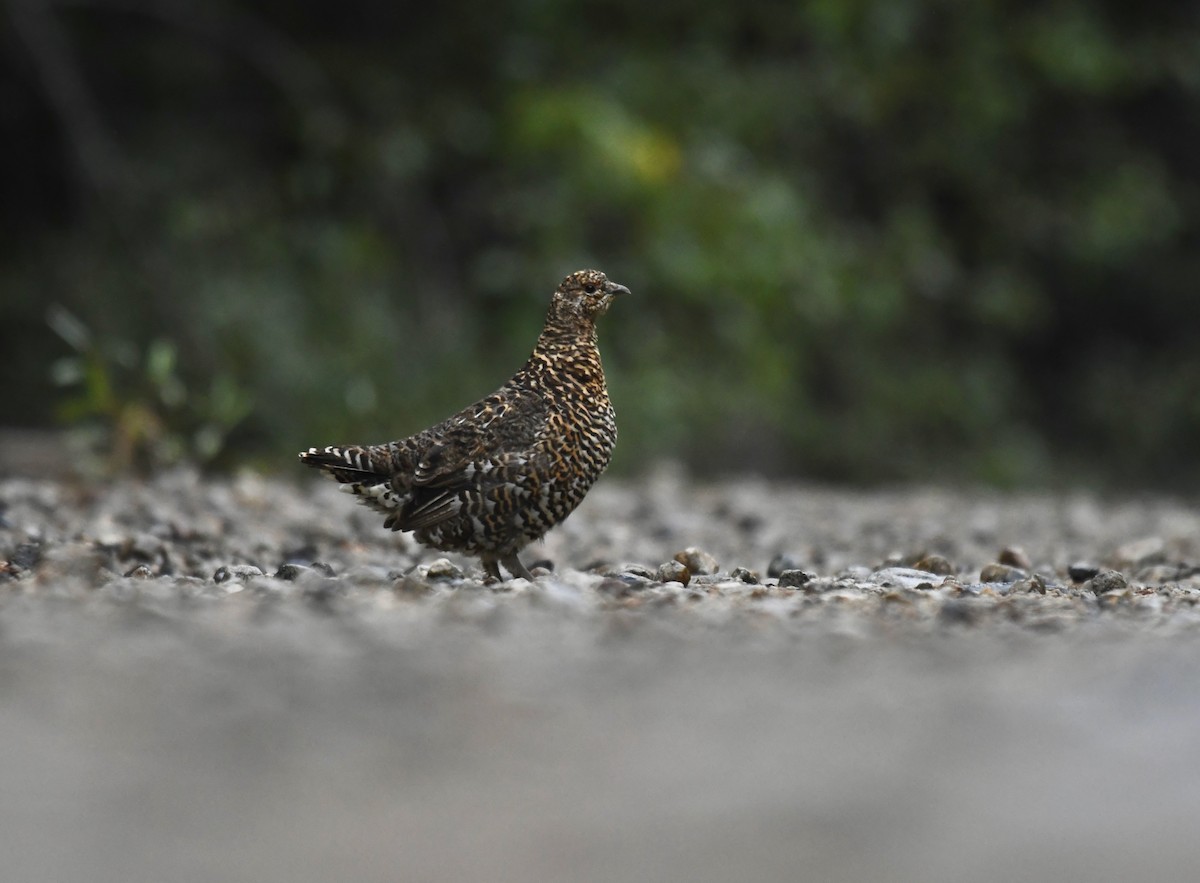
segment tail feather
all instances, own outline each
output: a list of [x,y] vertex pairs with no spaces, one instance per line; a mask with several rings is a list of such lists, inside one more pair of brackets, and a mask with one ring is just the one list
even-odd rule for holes
[[390,480],[393,470],[391,454],[386,446],[332,446],[319,449],[313,447],[299,454],[300,460],[306,465],[321,469],[340,483],[360,483],[368,485],[381,483]]

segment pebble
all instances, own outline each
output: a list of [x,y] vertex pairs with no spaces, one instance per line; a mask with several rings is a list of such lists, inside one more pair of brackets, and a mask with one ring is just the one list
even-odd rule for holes
[[41,561],[43,554],[41,544],[37,543],[22,543],[17,546],[9,557],[8,562],[10,566],[23,570],[34,570]]
[[980,574],[980,582],[987,583],[1011,584],[1028,578],[1028,573],[1016,567],[1000,563],[993,563],[982,568]]
[[124,578],[147,579],[153,578],[154,575],[151,569],[145,564],[138,564],[124,574]]
[[714,575],[719,571],[719,565],[717,559],[709,553],[696,547],[689,547],[678,553],[673,558],[678,562],[686,566],[692,575]]
[[1128,581],[1124,575],[1118,571],[1112,570],[1106,570],[1099,573],[1090,580],[1090,587],[1092,592],[1097,595],[1102,595],[1112,591],[1120,592],[1128,589]]
[[732,579],[739,582],[749,584],[757,584],[760,582],[759,575],[755,572],[741,566],[734,568],[731,574]]
[[674,582],[680,583],[684,586],[688,585],[691,579],[691,572],[686,565],[676,560],[673,560],[660,565],[655,575],[656,580],[663,583]]
[[1068,573],[1073,582],[1078,583],[1083,583],[1099,574],[1101,569],[1098,565],[1082,561],[1071,564],[1068,568]]
[[814,579],[814,575],[800,569],[790,569],[782,572],[779,577],[779,583],[780,587],[800,587],[804,586]]
[[257,577],[264,577],[264,572],[256,565],[236,564],[234,565],[223,565],[214,572],[212,579],[219,584],[234,580],[243,581]]
[[937,554],[928,554],[919,558],[914,565],[914,569],[925,572],[944,576],[954,574],[956,569],[949,560],[942,556]]
[[323,562],[315,561],[308,564],[301,564],[297,562],[288,562],[280,566],[274,574],[276,578],[288,581],[294,581],[304,575],[311,573],[319,573],[327,577],[334,577],[334,569],[328,564]]
[[448,559],[444,558],[439,558],[427,565],[422,565],[420,569],[424,577],[430,581],[452,581],[464,579],[464,573],[460,568]]
[[1007,546],[1000,551],[997,560],[998,563],[1011,567],[1026,571],[1032,570],[1032,562],[1028,555],[1022,547],[1018,546]]
[[653,569],[645,565],[633,563],[628,563],[620,566],[617,576],[624,575],[632,575],[645,580],[658,581],[658,569]]
[[1020,592],[1033,593],[1046,595],[1047,585],[1044,578],[1039,574],[1035,574],[1026,579],[1019,580],[1012,584],[1012,592]]

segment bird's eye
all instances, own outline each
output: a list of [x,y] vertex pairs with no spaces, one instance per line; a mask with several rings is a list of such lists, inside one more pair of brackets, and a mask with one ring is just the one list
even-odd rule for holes
[[597,290],[597,285],[589,283],[584,286],[586,294],[595,294]]

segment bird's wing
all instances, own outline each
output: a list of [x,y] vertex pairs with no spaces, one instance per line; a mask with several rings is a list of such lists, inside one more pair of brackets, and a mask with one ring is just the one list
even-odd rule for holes
[[426,433],[426,443],[420,447],[420,455],[412,475],[412,485],[434,488],[477,484],[490,470],[488,465],[510,454],[527,453],[533,448],[545,426],[548,408],[543,398],[526,391],[503,387],[495,393],[467,408]]
[[414,485],[406,505],[389,516],[385,526],[394,530],[418,530],[432,527],[456,517],[466,508],[476,513],[486,504],[487,494],[497,486],[509,482],[514,468],[520,469],[530,461],[525,451],[494,454],[463,464],[453,472],[440,472],[436,484]]
[[449,489],[441,489],[432,494],[417,492],[402,510],[391,512],[384,526],[393,530],[417,530],[434,526],[452,518],[462,509],[463,499],[456,491]]

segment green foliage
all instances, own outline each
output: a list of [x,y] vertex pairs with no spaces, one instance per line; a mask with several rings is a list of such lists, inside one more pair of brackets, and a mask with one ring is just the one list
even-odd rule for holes
[[[134,341],[133,356],[72,354],[81,371],[67,422],[101,414],[115,437],[168,438],[166,459],[194,451],[197,427],[215,424],[224,450],[285,465],[297,445],[388,438],[417,429],[487,392],[524,359],[553,284],[569,270],[595,264],[636,292],[606,318],[601,337],[622,425],[618,469],[658,456],[684,458],[703,471],[758,469],[836,479],[970,478],[1006,485],[1048,479],[1195,482],[1199,392],[1192,335],[1200,235],[1200,23],[1171,5],[980,0],[824,0],[802,4],[575,2],[498,5],[461,0],[417,11],[376,10],[332,27],[322,6],[276,5],[253,20],[240,4],[210,6],[205,18],[181,22],[164,6],[154,27],[120,27],[102,4],[58,18],[76,53],[59,61],[89,74],[87,96],[114,149],[109,184],[80,170],[74,200],[9,186],[4,211],[20,234],[0,273],[15,316],[8,329],[34,329],[48,295],[82,318],[98,341]],[[158,341],[170,341],[173,373],[188,391],[223,384],[256,403],[245,415],[190,392],[176,405],[149,363]],[[11,162],[36,181],[62,178],[62,155],[44,151]],[[53,105],[33,82],[11,118],[32,127]],[[44,376],[54,348],[43,339],[39,357],[3,366],[16,377]],[[18,413],[40,414],[32,379],[14,386],[31,391]]]
[[229,433],[252,411],[252,401],[230,376],[221,373],[212,377],[205,393],[190,391],[178,372],[176,345],[167,339],[154,338],[141,353],[129,342],[117,339],[98,341],[85,325],[62,306],[53,306],[46,319],[74,353],[56,360],[50,368],[55,384],[67,391],[58,403],[58,418],[71,427],[86,471],[99,474],[147,471],[185,461],[208,464],[222,453]]

